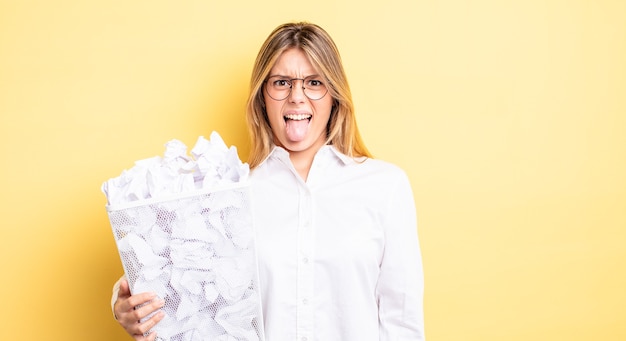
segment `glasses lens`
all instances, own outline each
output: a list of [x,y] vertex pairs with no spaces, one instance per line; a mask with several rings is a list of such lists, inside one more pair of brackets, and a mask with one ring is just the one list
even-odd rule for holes
[[304,79],[304,92],[307,97],[312,100],[318,100],[325,96],[328,90],[323,82],[319,78],[315,77],[308,77]]
[[280,77],[272,77],[267,80],[266,85],[266,89],[269,96],[275,100],[281,101],[285,99],[289,96],[291,89],[291,80]]

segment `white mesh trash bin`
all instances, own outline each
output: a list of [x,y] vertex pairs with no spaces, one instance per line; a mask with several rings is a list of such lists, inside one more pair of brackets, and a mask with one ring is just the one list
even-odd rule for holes
[[151,291],[166,301],[164,307],[165,317],[153,330],[158,334],[157,340],[185,341],[208,340],[263,340],[261,303],[259,292],[253,225],[247,184],[235,183],[218,189],[200,191],[156,199],[146,199],[120,205],[107,205],[107,211],[121,259],[132,293]]

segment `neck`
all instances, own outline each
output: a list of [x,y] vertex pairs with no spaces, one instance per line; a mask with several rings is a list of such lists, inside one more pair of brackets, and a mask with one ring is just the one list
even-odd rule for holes
[[316,154],[324,145],[323,141],[316,146],[302,150],[296,151],[288,150],[290,160],[293,166],[302,179],[302,180],[306,182],[308,177],[309,172]]
[[291,151],[289,153],[290,160],[298,174],[299,174],[303,181],[307,181],[308,176],[314,157],[316,153],[319,148],[314,150],[308,150],[295,152]]

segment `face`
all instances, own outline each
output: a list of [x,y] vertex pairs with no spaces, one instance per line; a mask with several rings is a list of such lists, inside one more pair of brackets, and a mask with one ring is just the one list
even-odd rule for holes
[[[299,153],[310,155],[314,155],[320,147],[324,145],[327,133],[326,129],[332,107],[333,100],[331,95],[327,92],[321,99],[312,100],[305,95],[302,80],[293,80],[291,91],[284,100],[274,95],[274,99],[267,94],[267,83],[263,91],[265,105],[269,121],[274,137],[274,143],[288,150],[290,154]],[[324,79],[310,62],[303,51],[295,48],[284,51],[271,70],[268,79],[272,81],[278,79],[279,84],[285,85],[285,81],[297,78],[310,80],[304,86],[312,88],[320,85],[316,81]]]

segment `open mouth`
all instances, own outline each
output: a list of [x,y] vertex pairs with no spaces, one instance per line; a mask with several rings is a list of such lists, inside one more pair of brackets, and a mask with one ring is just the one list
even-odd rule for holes
[[312,117],[312,114],[304,112],[305,113],[290,112],[292,113],[287,113],[283,116],[285,124],[285,131],[287,139],[292,142],[300,142],[305,140],[309,133],[309,128]]
[[305,119],[310,121],[312,116],[311,114],[288,114],[284,116],[285,123],[288,120],[300,121],[305,120]]

